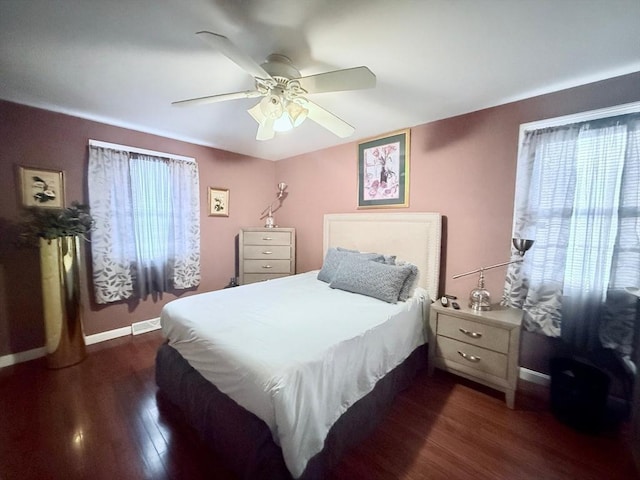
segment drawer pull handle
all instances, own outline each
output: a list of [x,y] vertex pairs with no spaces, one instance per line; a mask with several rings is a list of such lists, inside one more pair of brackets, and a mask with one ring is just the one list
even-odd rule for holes
[[263,251],[262,254],[265,255],[270,255],[274,253],[271,251]]
[[480,357],[472,355],[469,355],[463,352],[459,351],[458,350],[458,354],[463,358],[468,361],[476,363],[480,361],[481,359]]
[[269,241],[273,240],[273,238],[271,237],[263,237],[262,240]]
[[262,268],[265,269],[269,269],[273,268],[272,266],[267,264],[268,265],[263,265]]
[[459,328],[459,331],[468,336],[472,338],[480,338],[482,337],[482,333],[474,332],[472,332],[463,328]]

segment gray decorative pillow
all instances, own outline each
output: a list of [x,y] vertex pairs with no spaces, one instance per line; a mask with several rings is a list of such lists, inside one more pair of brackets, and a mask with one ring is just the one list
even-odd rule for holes
[[[378,254],[383,256],[383,263],[393,265],[397,264],[396,263],[396,256],[394,255],[388,255]],[[355,250],[348,249],[341,247],[337,247],[337,250],[340,251],[355,253],[364,253],[357,250]],[[374,259],[374,261],[379,261],[378,259]]]
[[396,256],[394,255],[383,255],[385,265],[386,264],[391,265],[395,265],[396,263]]
[[410,269],[354,257],[342,260],[329,287],[365,295],[390,303],[397,303],[399,295]]
[[412,296],[415,287],[417,282],[418,272],[418,268],[417,266],[407,262],[402,263],[397,265],[408,270],[408,274],[405,281],[399,294],[399,301],[405,301]]
[[352,251],[336,248],[329,248],[327,251],[322,268],[318,274],[317,279],[327,283],[331,282],[338,268],[343,260],[350,257],[359,258],[366,260],[383,261],[383,256],[375,253],[360,253],[356,251]]

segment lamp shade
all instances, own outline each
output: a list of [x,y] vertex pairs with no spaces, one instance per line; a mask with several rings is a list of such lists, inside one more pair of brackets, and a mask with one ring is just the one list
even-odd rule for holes
[[302,124],[308,115],[308,110],[301,104],[299,99],[290,100],[284,97],[282,93],[273,93],[264,97],[259,103],[248,109],[248,113],[253,117],[260,126],[256,138],[259,140],[265,140],[273,138],[274,132],[286,132]]
[[533,240],[524,239],[520,238],[513,238],[512,241],[514,247],[522,257],[532,246],[534,242]]
[[298,103],[294,101],[290,101],[286,108],[294,127],[297,127],[302,124],[308,115],[308,110]]

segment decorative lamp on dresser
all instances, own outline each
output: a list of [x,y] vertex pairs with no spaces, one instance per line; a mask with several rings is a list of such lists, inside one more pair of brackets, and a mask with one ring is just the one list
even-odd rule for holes
[[513,409],[519,371],[519,353],[522,310],[494,305],[489,311],[478,311],[462,306],[458,310],[435,303],[431,305],[431,313],[429,323],[429,375],[432,375],[436,367],[496,389],[505,393],[507,406]]
[[295,274],[295,264],[296,252],[294,228],[276,228],[253,227],[241,229],[239,236],[239,284],[243,285],[276,278],[283,277]]

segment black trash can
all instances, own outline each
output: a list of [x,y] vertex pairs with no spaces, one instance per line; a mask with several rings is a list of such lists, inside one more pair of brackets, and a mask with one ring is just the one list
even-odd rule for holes
[[604,371],[580,359],[560,357],[552,359],[550,364],[551,370],[551,409],[554,415],[562,422],[576,429],[587,432],[596,433],[602,429],[604,424],[610,385],[610,378]]

